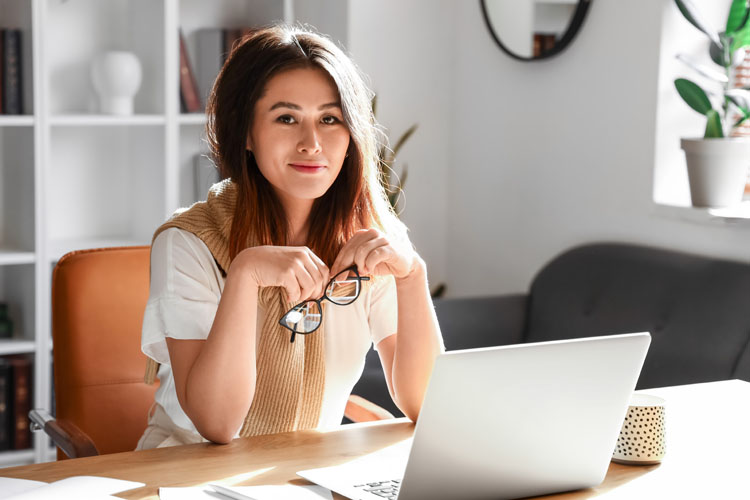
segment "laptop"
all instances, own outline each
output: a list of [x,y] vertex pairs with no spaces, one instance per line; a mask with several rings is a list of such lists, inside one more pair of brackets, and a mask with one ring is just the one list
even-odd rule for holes
[[446,352],[437,358],[412,439],[336,466],[299,471],[299,476],[354,500],[491,499],[508,499],[568,491],[595,486],[603,481],[633,392],[650,343],[650,333],[627,334]]

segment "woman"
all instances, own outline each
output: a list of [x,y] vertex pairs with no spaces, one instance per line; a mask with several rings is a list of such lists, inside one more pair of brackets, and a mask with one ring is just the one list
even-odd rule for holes
[[[406,229],[395,216],[378,181],[377,128],[371,109],[371,94],[351,60],[329,40],[312,32],[284,26],[274,26],[248,34],[230,55],[218,77],[207,108],[209,145],[224,180],[212,187],[206,200],[178,213],[156,231],[152,246],[150,295],[144,318],[142,349],[159,364],[160,385],[148,427],[138,445],[139,449],[208,440],[225,444],[235,437],[331,426],[340,423],[348,395],[362,372],[365,354],[373,342],[379,354],[392,398],[408,418],[417,419],[434,360],[444,348],[428,290],[425,266],[406,236]],[[309,302],[286,314],[294,305],[324,296],[332,301]],[[346,287],[343,299],[335,293]]]

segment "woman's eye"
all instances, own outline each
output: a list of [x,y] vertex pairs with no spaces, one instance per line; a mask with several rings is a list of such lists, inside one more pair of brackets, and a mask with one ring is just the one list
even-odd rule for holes
[[278,122],[286,124],[292,124],[295,122],[294,118],[290,115],[282,115],[277,118]]
[[322,118],[322,122],[325,124],[331,125],[335,124],[340,123],[340,121],[337,117],[330,115],[329,115]]

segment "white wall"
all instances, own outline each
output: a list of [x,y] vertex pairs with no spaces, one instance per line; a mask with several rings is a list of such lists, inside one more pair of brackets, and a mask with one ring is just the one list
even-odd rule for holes
[[454,73],[452,22],[453,1],[447,0],[412,0],[405,2],[394,0],[355,0],[349,4],[349,49],[355,61],[371,80],[371,86],[378,96],[377,119],[386,127],[392,143],[415,122],[419,128],[400,152],[394,171],[401,173],[401,164],[408,163],[408,177],[405,187],[405,203],[401,217],[411,230],[411,238],[421,256],[427,261],[431,284],[438,284],[446,279],[447,216],[445,199],[452,196],[446,185],[452,146],[452,81]]
[[[536,63],[517,62],[499,50],[486,30],[478,1],[357,1],[350,4],[350,47],[357,62],[369,73],[381,97],[380,119],[396,133],[418,120],[421,128],[402,156],[410,164],[410,178],[406,188],[409,201],[404,218],[411,228],[417,247],[429,263],[432,276],[447,280],[449,295],[456,296],[525,291],[539,267],[558,253],[581,243],[606,240],[632,242],[750,261],[750,226],[682,221],[656,210],[652,201],[660,46],[665,16],[680,16],[671,0],[595,0],[581,31],[570,47],[556,58]],[[700,0],[701,8],[712,0]]]

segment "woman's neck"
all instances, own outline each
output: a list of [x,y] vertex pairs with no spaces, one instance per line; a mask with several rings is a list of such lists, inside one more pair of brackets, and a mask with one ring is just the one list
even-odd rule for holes
[[299,200],[293,203],[283,203],[289,226],[289,245],[294,246],[303,246],[307,244],[309,229],[309,222],[313,200]]

